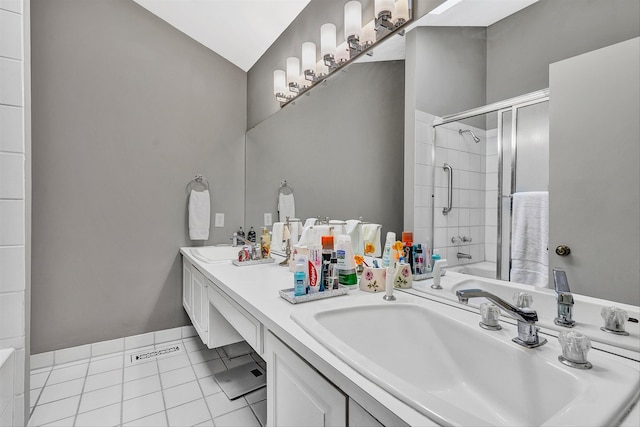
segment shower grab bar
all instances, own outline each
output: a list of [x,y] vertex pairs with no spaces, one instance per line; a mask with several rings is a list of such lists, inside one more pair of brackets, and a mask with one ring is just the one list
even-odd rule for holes
[[447,207],[443,209],[443,215],[447,215],[452,209],[453,193],[453,171],[452,167],[448,164],[444,162],[443,170],[448,173],[448,198]]

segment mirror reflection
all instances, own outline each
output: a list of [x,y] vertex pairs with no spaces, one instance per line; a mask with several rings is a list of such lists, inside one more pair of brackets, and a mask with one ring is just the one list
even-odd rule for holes
[[[629,2],[622,2],[612,9],[607,2],[568,4],[542,0],[525,4],[519,12],[478,25],[469,16],[474,10],[463,2],[446,13],[460,13],[448,23],[444,12],[437,25],[416,23],[402,39],[407,60],[354,64],[311,95],[273,116],[246,134],[246,226],[262,226],[264,213],[270,212],[277,219],[277,188],[284,179],[295,187],[297,217],[304,219],[308,217],[359,218],[383,224],[383,232],[412,230],[416,241],[430,241],[452,265],[475,274],[506,279],[521,274],[517,280],[554,286],[548,272],[552,263],[543,253],[555,250],[553,239],[542,225],[536,233],[540,258],[536,258],[538,270],[526,268],[531,259],[514,247],[513,194],[553,191],[553,176],[550,172],[549,99],[522,101],[434,127],[434,120],[548,88],[550,64],[639,36],[638,23],[626,15],[634,6]],[[454,169],[452,200],[448,200],[447,174],[443,168],[446,162]],[[615,29],[613,36],[602,33],[602,22],[592,18],[598,12],[609,23],[606,27]],[[600,264],[596,257],[579,262],[583,270]],[[633,251],[635,244],[626,239],[621,244]],[[441,213],[450,201],[453,208],[447,216]],[[610,291],[610,300],[622,299]],[[515,260],[522,261],[521,268],[513,265]]]

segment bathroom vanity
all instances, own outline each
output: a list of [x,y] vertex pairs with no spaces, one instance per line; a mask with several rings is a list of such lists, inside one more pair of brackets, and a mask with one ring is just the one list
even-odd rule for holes
[[[564,366],[556,359],[562,352],[554,331],[543,327],[540,332],[549,342],[535,349],[523,349],[510,340],[517,334],[515,322],[501,319],[502,331],[492,332],[478,328],[479,315],[476,308],[462,306],[448,298],[421,292],[395,292],[396,302],[383,302],[381,294],[354,290],[343,296],[301,304],[291,304],[279,296],[279,290],[292,287],[292,273],[276,264],[239,267],[229,261],[238,249],[229,247],[200,248],[182,248],[184,291],[183,304],[202,340],[210,349],[245,339],[267,363],[267,425],[570,425],[633,425],[638,423],[638,394],[640,390],[640,352],[626,348],[618,352],[612,344],[597,344],[588,356],[595,369],[582,371]],[[466,280],[471,276],[453,273],[446,277],[449,283]],[[509,385],[502,384],[500,378],[508,378]],[[605,345],[609,352],[595,350]]]

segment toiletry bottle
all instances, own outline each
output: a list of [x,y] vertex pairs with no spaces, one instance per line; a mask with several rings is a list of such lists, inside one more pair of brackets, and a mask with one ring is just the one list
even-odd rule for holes
[[332,283],[329,282],[329,269],[331,261],[331,257],[334,247],[334,237],[330,235],[321,237],[322,245],[322,262],[321,291],[332,288]]
[[256,233],[253,227],[254,226],[251,226],[247,236],[248,240],[253,243],[256,243]]
[[419,275],[424,274],[424,257],[423,253],[422,244],[417,244],[413,246],[415,250],[414,257],[414,274]]
[[262,227],[262,233],[260,237],[260,245],[262,253],[262,258],[266,258],[270,256],[270,236],[266,227]]
[[241,226],[237,232],[237,236],[242,239],[239,239],[241,244],[245,244],[245,241],[241,240],[244,239],[245,237],[245,232],[244,232],[242,227]]
[[382,262],[382,267],[389,267],[390,264],[391,248],[393,244],[396,240],[395,232],[387,232],[385,244],[383,251]]
[[238,236],[237,232],[234,232],[232,236],[232,247],[237,247],[238,245]]
[[433,268],[435,264],[435,262],[441,259],[441,257],[438,249],[434,249],[431,258],[432,262],[431,263],[431,271],[433,271]]
[[358,281],[354,257],[353,252],[353,248],[351,244],[351,237],[348,235],[339,235],[337,238],[337,242],[335,246],[336,250],[339,273],[339,283],[346,286],[356,286]]
[[308,273],[309,293],[315,293],[320,291],[321,281],[322,250],[320,245],[308,245],[307,249],[308,251],[307,258],[308,256]]
[[339,273],[337,255],[336,251],[332,251],[329,268],[328,279],[328,285],[327,289],[339,289]]
[[413,232],[408,232],[402,231],[402,242],[404,254],[401,254],[406,262],[411,266],[412,272],[414,263],[412,250],[413,242]]
[[306,278],[305,267],[304,262],[298,262],[296,265],[296,270],[294,274],[294,296],[301,296],[306,294]]

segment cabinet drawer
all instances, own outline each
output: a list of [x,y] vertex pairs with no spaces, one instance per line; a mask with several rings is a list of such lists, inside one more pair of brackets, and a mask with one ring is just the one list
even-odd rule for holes
[[208,288],[208,297],[209,301],[226,319],[258,354],[263,355],[263,331],[262,324],[248,312],[218,288],[215,284],[211,284]]

